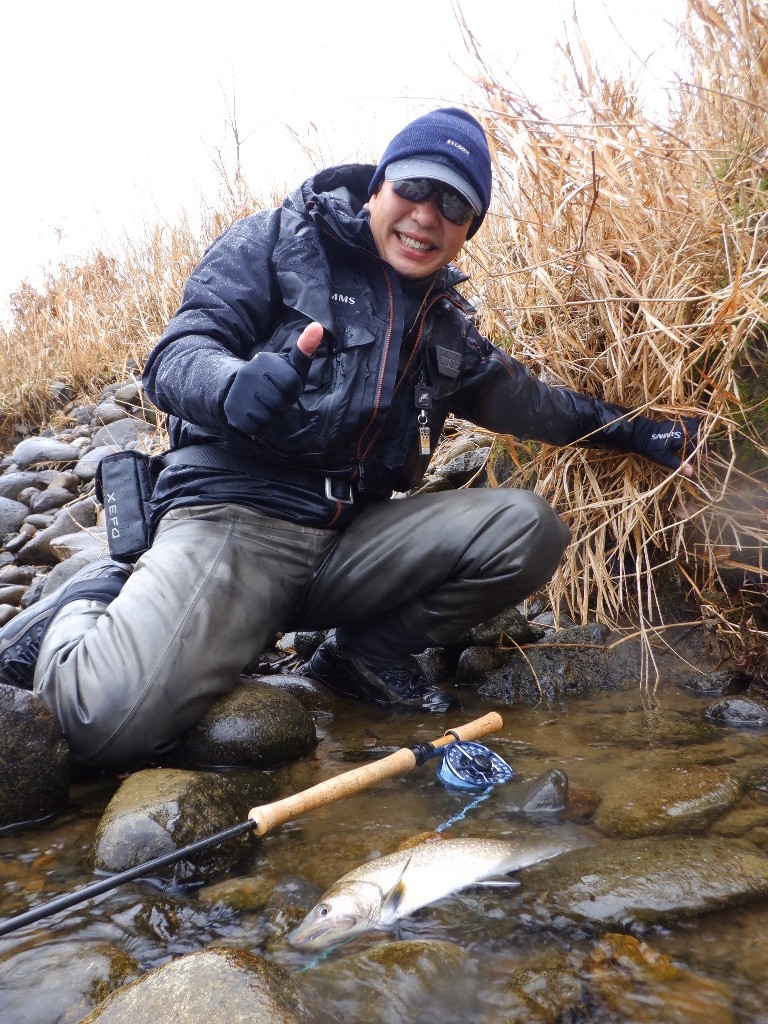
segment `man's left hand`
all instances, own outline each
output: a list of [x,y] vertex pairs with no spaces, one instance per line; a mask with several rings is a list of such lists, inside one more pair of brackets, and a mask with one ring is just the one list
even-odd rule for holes
[[[658,464],[674,469],[681,467],[683,460],[689,457],[696,447],[701,420],[694,417],[683,417],[679,420],[651,420],[645,417],[638,417],[632,420],[633,432],[633,451]],[[694,469],[689,463],[682,466],[681,472],[688,477],[692,477],[696,474]]]

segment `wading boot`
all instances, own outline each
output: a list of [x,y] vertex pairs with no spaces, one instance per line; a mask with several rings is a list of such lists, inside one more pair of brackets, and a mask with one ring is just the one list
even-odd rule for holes
[[309,676],[340,695],[376,703],[414,708],[436,712],[443,712],[459,704],[458,699],[430,683],[414,658],[375,669],[371,668],[358,658],[341,650],[336,643],[335,636],[332,632],[314,653],[307,664],[301,670],[302,674]]
[[87,564],[49,596],[43,598],[11,619],[0,631],[0,682],[31,690],[33,685],[34,672],[43,637],[54,616],[65,605],[76,600],[97,600],[109,604],[117,595],[132,571],[129,567],[105,558]]

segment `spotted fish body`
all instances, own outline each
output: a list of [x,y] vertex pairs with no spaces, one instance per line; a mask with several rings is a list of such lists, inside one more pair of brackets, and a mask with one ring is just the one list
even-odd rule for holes
[[511,872],[561,853],[569,847],[562,840],[529,836],[514,840],[468,838],[427,842],[382,857],[357,867],[343,876],[323,894],[320,901],[288,938],[293,946],[310,949],[321,949],[345,941],[364,931],[388,927],[422,907],[479,882]]

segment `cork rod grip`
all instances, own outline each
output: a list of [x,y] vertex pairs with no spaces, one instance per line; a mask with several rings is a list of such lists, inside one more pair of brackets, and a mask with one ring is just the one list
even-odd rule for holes
[[[317,807],[326,805],[361,791],[384,779],[410,771],[416,764],[415,754],[408,748],[401,749],[379,760],[334,777],[306,790],[270,804],[252,808],[247,816],[254,824],[253,833],[261,837],[276,827]],[[484,716],[451,730],[451,735],[446,734],[430,742],[436,749],[453,742],[456,736],[461,740],[470,741],[500,730],[503,724],[501,716],[494,711]]]

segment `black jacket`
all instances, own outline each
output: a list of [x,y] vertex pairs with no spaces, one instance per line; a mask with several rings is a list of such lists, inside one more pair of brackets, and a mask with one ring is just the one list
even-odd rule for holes
[[[350,165],[324,170],[298,188],[277,210],[254,214],[235,224],[213,243],[185,285],[182,304],[147,361],[143,381],[150,401],[169,414],[171,448],[214,443],[255,459],[258,472],[243,474],[175,465],[163,470],[155,490],[154,507],[157,517],[172,506],[231,501],[252,505],[269,514],[316,526],[341,527],[366,505],[417,485],[430,459],[420,453],[415,388],[430,389],[428,422],[433,450],[449,411],[492,431],[564,446],[589,435],[589,445],[631,450],[633,430],[622,409],[567,389],[549,387],[475,330],[471,308],[454,287],[464,279],[453,265],[441,271],[412,330],[409,322],[416,303],[392,268],[378,257],[363,206],[373,167]],[[306,389],[293,407],[254,439],[229,427],[222,408],[237,368],[260,350],[288,351],[309,321],[322,323],[326,335],[314,356]],[[353,506],[326,496],[325,477],[352,487]]]

